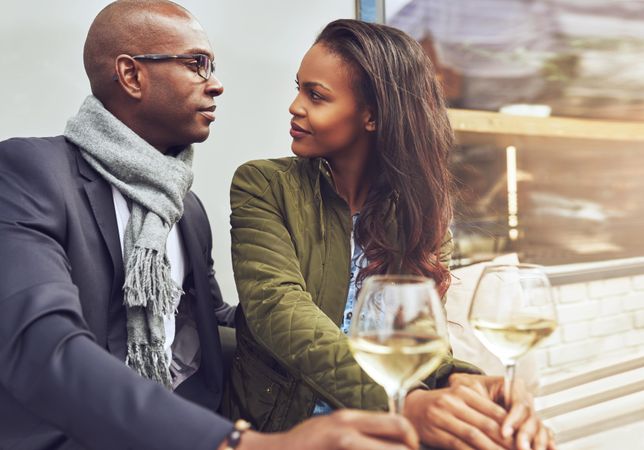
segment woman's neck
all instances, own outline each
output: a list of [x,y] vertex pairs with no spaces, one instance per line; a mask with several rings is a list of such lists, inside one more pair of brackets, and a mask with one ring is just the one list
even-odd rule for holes
[[364,158],[353,158],[350,160],[334,158],[329,160],[336,191],[340,197],[344,199],[348,205],[352,215],[360,211],[366,200],[371,184],[372,174],[367,163],[368,159]]

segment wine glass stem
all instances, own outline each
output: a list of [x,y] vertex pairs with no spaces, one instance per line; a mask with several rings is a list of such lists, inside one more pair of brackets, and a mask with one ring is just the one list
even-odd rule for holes
[[392,395],[388,395],[389,412],[393,414],[403,414],[404,402],[407,392],[405,389],[401,389]]
[[514,381],[515,373],[515,363],[505,364],[504,390],[504,402],[506,410],[510,409],[512,402],[512,390]]

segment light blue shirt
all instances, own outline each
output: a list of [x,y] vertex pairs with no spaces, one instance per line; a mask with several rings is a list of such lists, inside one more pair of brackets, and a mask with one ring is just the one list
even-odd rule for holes
[[[359,212],[352,216],[353,222],[353,229],[351,235],[352,256],[351,259],[351,270],[348,293],[343,316],[343,320],[340,327],[344,334],[348,334],[353,313],[353,309],[358,289],[356,281],[361,268],[366,267],[367,263],[366,259],[363,255],[363,250],[354,238],[354,231],[359,217]],[[313,415],[321,415],[328,414],[333,411],[332,407],[322,400],[318,400],[313,411]]]

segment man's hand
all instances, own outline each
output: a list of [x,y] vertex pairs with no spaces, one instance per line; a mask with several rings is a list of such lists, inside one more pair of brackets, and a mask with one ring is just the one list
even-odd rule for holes
[[249,450],[253,449],[272,450],[296,449],[301,450],[403,450],[418,449],[419,439],[411,424],[403,417],[384,413],[364,412],[353,410],[340,410],[329,415],[317,417],[307,420],[287,432],[272,434],[265,434],[248,431],[242,437],[238,450]]
[[430,391],[417,390],[408,395],[404,413],[415,426],[425,444],[442,448],[459,449],[487,449],[554,450],[555,444],[549,432],[537,416],[533,406],[532,397],[520,381],[515,383],[512,406],[509,412],[500,406],[503,402],[503,379],[499,377],[491,377],[463,374],[454,374],[449,378],[449,387]]

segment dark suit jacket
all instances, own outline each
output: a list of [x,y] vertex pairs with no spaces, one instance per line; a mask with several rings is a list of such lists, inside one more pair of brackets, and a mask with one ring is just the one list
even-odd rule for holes
[[212,271],[210,227],[201,203],[192,192],[184,199],[185,213],[179,224],[192,272],[181,303],[190,302],[196,317],[201,351],[201,368],[173,393],[153,382],[142,378],[124,364],[126,345],[125,311],[122,302],[123,266],[111,188],[81,157],[78,148],[61,137],[39,139],[13,139],[0,143],[0,449],[67,449],[76,448],[115,449],[213,449],[233,427],[228,421],[216,415],[222,392],[221,352],[215,310],[225,316],[228,306],[223,302]]

